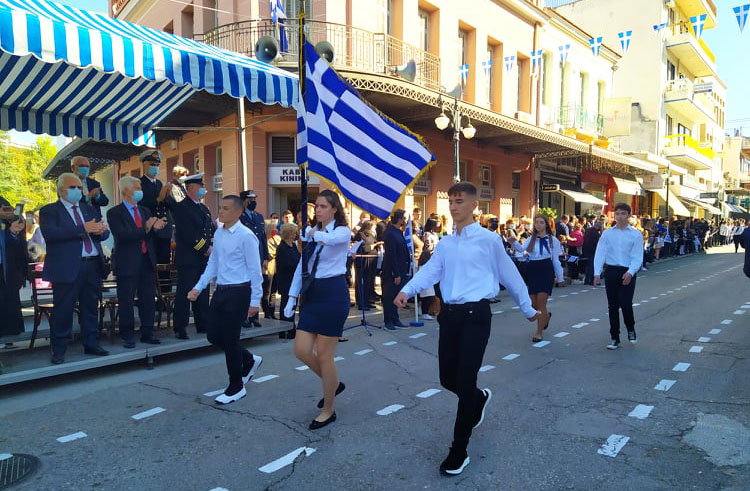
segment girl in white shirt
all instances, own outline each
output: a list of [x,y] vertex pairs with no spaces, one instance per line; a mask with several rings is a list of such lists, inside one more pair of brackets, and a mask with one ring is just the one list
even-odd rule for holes
[[735,225],[732,229],[733,240],[735,247],[735,253],[737,253],[741,242],[741,237],[744,230],[743,222],[738,219],[734,221]]
[[559,286],[565,286],[564,274],[559,258],[562,253],[560,241],[554,236],[548,216],[539,215],[534,218],[534,228],[531,236],[523,246],[514,238],[509,238],[514,250],[527,260],[525,279],[533,308],[541,312],[537,324],[536,334],[532,337],[532,342],[543,341],[543,330],[547,329],[551,316],[546,307],[548,298],[551,294],[556,277]]

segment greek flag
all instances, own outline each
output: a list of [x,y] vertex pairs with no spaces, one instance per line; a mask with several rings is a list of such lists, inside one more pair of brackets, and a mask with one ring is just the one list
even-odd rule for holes
[[571,46],[570,44],[564,44],[566,45],[561,45],[558,47],[560,58],[560,62],[563,67],[566,65],[570,50]]
[[659,33],[659,32],[667,27],[668,27],[669,23],[662,23],[658,24],[654,24],[653,26],[653,29],[655,33]]
[[490,59],[483,62],[482,63],[483,70],[486,78],[489,79],[491,74],[492,63],[492,59]]
[[595,55],[593,56],[599,56],[600,51],[603,37],[599,36],[601,37],[591,38],[589,41],[590,46],[593,54]]
[[750,4],[746,4],[741,6],[735,7],[733,9],[741,32],[743,32],[746,22],[748,15],[750,12]]
[[283,4],[283,0],[270,0],[271,19],[275,26],[278,22],[279,34],[279,44],[281,52],[288,52],[288,41],[284,25],[287,18]]
[[412,221],[412,217],[409,216],[404,232],[404,236],[410,256],[411,260],[411,274],[413,277],[414,271],[414,249]]
[[467,80],[468,80],[469,70],[469,64],[463,64],[465,65],[460,65],[459,68],[460,80],[462,84],[466,84]]
[[707,16],[707,14],[702,14],[698,16],[691,16],[690,18],[694,31],[695,36],[698,40],[701,38]]
[[617,34],[620,41],[623,53],[627,53],[629,49],[630,44],[632,35],[632,31],[624,31]]
[[304,107],[297,113],[297,165],[308,163],[308,170],[335,185],[354,205],[381,218],[388,217],[403,193],[424,173],[435,158],[414,134],[382,115],[362,100],[357,91],[344,81],[317,53],[311,43],[305,42],[305,50],[307,79],[304,97]]
[[504,57],[505,67],[507,72],[508,72],[512,71],[515,65],[516,55],[511,55],[513,56],[508,56]]
[[542,60],[543,50],[539,49],[541,50],[533,51],[531,52],[532,64],[532,73],[533,73],[537,71],[537,67],[541,65]]

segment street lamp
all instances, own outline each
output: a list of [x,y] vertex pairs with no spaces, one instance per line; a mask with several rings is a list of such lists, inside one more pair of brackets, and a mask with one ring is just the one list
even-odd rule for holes
[[[458,102],[458,97],[461,93],[461,87],[457,86],[452,92],[447,94],[454,99],[453,108],[449,105],[444,106],[442,99],[442,93],[438,99],[438,105],[441,110],[440,115],[436,117],[434,121],[436,126],[439,130],[445,130],[449,126],[453,126],[454,156],[454,175],[453,179],[455,183],[460,182],[459,157],[459,143],[461,133],[465,139],[471,139],[476,135],[476,130],[472,125],[467,115],[466,117],[467,125],[463,127],[461,123],[464,115],[459,111]],[[446,110],[451,116],[446,115]]]

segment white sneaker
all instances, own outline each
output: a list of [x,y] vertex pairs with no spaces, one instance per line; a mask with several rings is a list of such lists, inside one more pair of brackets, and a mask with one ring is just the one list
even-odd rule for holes
[[620,341],[614,340],[613,340],[605,347],[610,350],[615,350],[619,348],[620,346]]
[[247,393],[244,385],[241,390],[233,395],[229,396],[223,393],[216,397],[215,401],[220,404],[228,404],[238,400],[244,397]]
[[426,320],[433,320],[436,318],[428,314],[425,314],[421,317]]
[[262,362],[262,357],[257,355],[253,355],[254,362],[249,371],[245,374],[243,374],[242,381],[243,379],[243,384],[247,384],[252,378],[260,366]]

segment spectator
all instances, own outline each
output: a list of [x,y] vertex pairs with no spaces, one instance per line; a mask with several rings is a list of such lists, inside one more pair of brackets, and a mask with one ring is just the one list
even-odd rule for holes
[[391,331],[401,328],[408,327],[400,321],[397,308],[393,301],[399,291],[408,280],[411,263],[410,254],[402,230],[406,223],[405,210],[397,209],[391,217],[391,221],[383,235],[383,240],[385,249],[384,254],[381,277],[383,292],[382,300],[385,328]]
[[[366,220],[359,225],[359,231],[355,234],[354,241],[363,241],[356,254],[368,257],[357,257],[354,261],[354,266],[356,274],[356,278],[354,286],[355,290],[355,297],[358,309],[370,310],[374,307],[375,299],[372,295],[374,292],[374,285],[376,273],[376,263],[375,250],[377,242],[373,222]],[[364,299],[362,294],[364,289]]]
[[[424,244],[422,254],[419,259],[418,265],[421,269],[430,259],[439,240],[437,233],[434,231],[439,227],[439,222],[433,218],[429,218],[426,222],[424,227],[423,240]],[[422,305],[423,318],[427,320],[433,320],[434,318],[430,313],[431,307],[439,295],[438,284],[419,293]]]
[[412,225],[413,233],[415,237],[421,238],[423,234],[423,227],[422,223],[421,218],[422,213],[420,208],[416,207],[412,211]]
[[[22,217],[14,217],[14,209],[4,198],[0,197],[0,320],[0,337],[21,334],[24,330],[24,323],[22,315],[20,299],[20,290],[27,280],[26,239],[23,233],[26,225]],[[15,346],[11,343],[6,343],[5,348],[11,348]]]
[[74,156],[71,160],[71,168],[73,173],[77,175],[82,182],[82,193],[81,202],[90,205],[94,211],[97,219],[101,220],[102,216],[101,207],[105,207],[109,204],[109,200],[102,190],[100,183],[96,180],[90,177],[90,164],[88,158],[81,156]]
[[275,223],[273,219],[265,220],[265,233],[267,237],[267,248],[269,256],[265,275],[263,275],[263,294],[261,304],[264,314],[264,318],[272,319],[276,319],[275,312],[275,294],[277,287],[275,276],[276,272],[276,260],[277,248],[281,241],[281,238],[275,234]]
[[604,223],[600,218],[593,223],[595,224],[586,231],[583,238],[582,255],[585,259],[585,275],[584,284],[589,285],[593,285],[594,271],[594,259],[596,248],[598,243],[604,226]]
[[[579,280],[580,274],[583,240],[582,226],[580,223],[576,223],[570,233],[568,244],[568,252],[569,258],[568,267],[569,275],[571,278],[572,284],[583,284],[583,281]],[[570,263],[570,258],[574,257],[578,258]]]
[[741,243],[741,239],[744,229],[744,224],[740,219],[736,219],[732,228],[732,234],[733,240],[735,247],[735,253],[737,253]]
[[[291,285],[295,270],[300,259],[300,253],[296,246],[295,241],[297,233],[297,226],[293,223],[286,223],[282,225],[280,233],[281,241],[278,245],[276,251],[276,280],[278,290],[281,296],[280,303],[280,319],[284,321],[294,322],[294,314],[288,318],[284,316],[284,310],[287,304],[289,298],[288,294]],[[294,339],[294,329],[283,333],[286,339]]]

